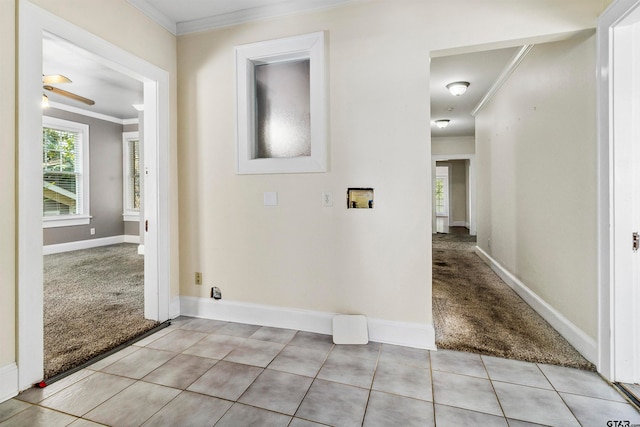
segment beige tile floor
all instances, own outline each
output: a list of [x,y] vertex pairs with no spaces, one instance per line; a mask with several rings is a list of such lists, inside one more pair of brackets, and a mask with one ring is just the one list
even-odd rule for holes
[[0,426],[93,426],[98,425],[129,426],[330,426],[583,426],[606,427],[609,421],[629,421],[627,425],[640,424],[640,414],[613,388],[595,373],[452,351],[428,351],[371,342],[365,346],[335,346],[330,336],[297,331],[182,317],[175,320],[171,326],[127,348],[43,389],[31,389],[0,405]]

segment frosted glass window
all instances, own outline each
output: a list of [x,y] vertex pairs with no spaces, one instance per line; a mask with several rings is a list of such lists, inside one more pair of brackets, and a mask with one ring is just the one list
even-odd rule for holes
[[237,104],[237,173],[242,174],[327,172],[327,111],[324,31],[236,46]]
[[257,121],[256,132],[256,158],[287,158],[311,155],[310,104],[310,63],[308,59],[294,61],[266,64],[255,66],[256,101],[256,117]]

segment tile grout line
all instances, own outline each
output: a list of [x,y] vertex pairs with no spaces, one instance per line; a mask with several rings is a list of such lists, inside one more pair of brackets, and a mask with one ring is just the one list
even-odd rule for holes
[[486,366],[484,359],[481,354],[479,356],[480,360],[485,371],[493,392],[497,401],[503,416],[503,418],[507,424],[508,426],[509,424],[504,408],[495,388],[494,383],[489,372],[489,371]]
[[363,417],[362,416],[361,426],[364,426],[364,424],[371,397],[373,390],[373,386],[377,372],[378,367],[383,345],[384,344],[380,343],[376,360],[373,370],[373,374],[371,380],[368,392],[367,399],[365,403]]

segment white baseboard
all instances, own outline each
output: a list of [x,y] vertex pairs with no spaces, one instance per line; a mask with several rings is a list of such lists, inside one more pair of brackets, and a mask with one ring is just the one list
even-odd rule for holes
[[140,236],[138,235],[124,235],[123,238],[125,243],[129,243],[138,244],[140,243]]
[[72,251],[92,248],[97,247],[123,243],[139,243],[131,241],[134,237],[139,239],[139,236],[132,236],[118,235],[120,236],[115,236],[78,241],[58,244],[47,245],[43,246],[43,255],[47,255],[52,254]]
[[539,314],[588,360],[593,363],[596,363],[598,359],[598,349],[596,340],[592,338],[574,324],[530,289],[522,282],[479,247],[476,246],[475,251],[482,260],[489,265],[496,274],[508,285],[529,305]]
[[[182,296],[180,300],[180,314],[187,316],[281,328],[292,329],[332,335],[332,320],[336,313],[313,311],[263,305],[215,299]],[[431,324],[401,322],[372,318],[367,318],[368,322],[369,337],[372,341],[423,349],[436,350],[435,341],[435,330]]]
[[0,368],[0,403],[10,399],[14,397],[18,394],[18,371],[17,364],[13,362]]
[[170,299],[169,314],[169,319],[173,319],[179,316],[180,316],[181,312],[180,307],[180,298],[181,297],[177,296]]

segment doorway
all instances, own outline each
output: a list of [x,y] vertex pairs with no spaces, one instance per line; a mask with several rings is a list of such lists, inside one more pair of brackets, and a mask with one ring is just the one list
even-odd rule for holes
[[147,155],[143,170],[146,180],[144,191],[145,203],[144,221],[148,226],[144,234],[146,262],[144,267],[145,281],[145,318],[160,321],[169,319],[169,245],[168,166],[169,80],[167,72],[41,9],[25,0],[21,0],[19,5],[18,88],[19,95],[18,150],[18,293],[18,388],[22,391],[43,378],[43,333],[42,188],[42,147],[31,142],[41,140],[42,114],[41,110],[42,88],[42,36],[47,32],[68,41],[89,52],[95,61],[100,61],[142,82],[144,89],[144,149]]
[[600,17],[598,23],[598,90],[599,188],[599,282],[600,286],[599,303],[600,308],[599,331],[599,371],[610,380],[637,386],[640,380],[640,256],[634,241],[634,233],[640,232],[640,200],[637,195],[640,184],[637,166],[640,162],[640,148],[638,144],[640,105],[640,54],[640,0],[620,0],[612,4]]
[[[476,188],[475,155],[469,154],[467,155],[432,155],[432,181],[434,185],[432,191],[432,229],[434,233],[448,233],[450,227],[458,227],[467,228],[469,236],[475,236],[477,232],[476,225]],[[443,195],[439,196],[437,187],[439,179],[442,183]]]

